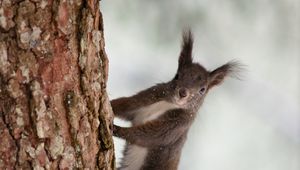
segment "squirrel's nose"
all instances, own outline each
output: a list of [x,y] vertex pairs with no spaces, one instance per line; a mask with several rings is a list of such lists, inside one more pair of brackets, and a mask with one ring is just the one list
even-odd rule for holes
[[185,88],[180,88],[179,90],[179,94],[180,98],[183,98],[187,96],[188,94],[187,89]]

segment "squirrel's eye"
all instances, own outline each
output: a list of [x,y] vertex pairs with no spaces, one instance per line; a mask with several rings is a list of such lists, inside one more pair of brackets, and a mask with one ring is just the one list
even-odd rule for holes
[[201,88],[199,92],[201,93],[199,94],[204,94],[205,90],[204,86],[203,88]]
[[179,76],[179,74],[177,73],[174,78],[176,80],[178,80]]
[[201,80],[203,78],[200,76],[198,76],[198,80]]

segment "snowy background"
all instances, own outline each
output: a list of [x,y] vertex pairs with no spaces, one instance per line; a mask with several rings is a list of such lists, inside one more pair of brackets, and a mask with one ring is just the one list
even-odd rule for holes
[[[246,70],[243,74],[243,81],[227,78],[224,84],[211,90],[199,112],[198,116],[189,133],[188,139],[184,147],[179,168],[181,170],[300,170],[300,164],[300,42],[300,0],[292,0],[183,0],[105,0],[100,2],[104,20],[106,49],[110,62],[108,89],[111,99],[123,96],[128,96],[157,83],[170,80],[175,74],[177,67],[177,61],[180,50],[181,31],[188,26],[192,28],[195,37],[194,52],[194,59],[211,70],[233,59],[237,59],[247,66]],[[121,157],[123,141],[116,139],[117,163]]]

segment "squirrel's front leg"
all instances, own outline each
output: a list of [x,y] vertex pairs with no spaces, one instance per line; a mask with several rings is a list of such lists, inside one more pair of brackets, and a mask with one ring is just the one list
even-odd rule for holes
[[136,114],[136,110],[137,110],[142,107],[152,104],[158,101],[158,99],[152,96],[154,96],[153,88],[149,88],[135,95],[128,97],[123,97],[116,99],[112,100],[111,103],[112,108],[115,115],[115,116],[128,121],[132,121],[135,118]]
[[131,105],[133,104],[132,101],[132,99],[127,97],[123,97],[121,98],[115,99],[111,101],[111,105],[115,116],[125,120],[130,121],[134,119],[134,117],[133,110]]
[[[147,147],[162,145],[168,145],[173,142],[174,142],[187,130],[189,125],[188,124],[186,120],[180,116],[176,117],[170,117],[167,114],[167,118],[163,118],[159,120],[157,120],[151,121],[141,125],[130,127],[122,127],[115,125],[114,124],[113,130],[114,136],[119,137],[124,139],[128,142],[134,144]],[[174,116],[174,114],[171,114],[171,116]]]

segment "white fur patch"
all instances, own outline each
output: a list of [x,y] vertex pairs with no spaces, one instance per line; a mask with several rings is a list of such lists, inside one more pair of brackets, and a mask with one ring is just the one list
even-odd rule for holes
[[[134,127],[136,125],[143,124],[146,122],[151,121],[156,119],[168,110],[178,108],[178,105],[164,101],[162,101],[146,106],[134,111],[135,117],[132,123],[133,123]],[[124,165],[128,165],[129,166],[121,169],[123,170],[139,170],[143,165],[148,152],[147,148],[135,145],[132,145],[128,144],[128,149],[126,155],[124,155],[123,162]]]
[[178,108],[178,106],[172,103],[170,103],[165,101],[161,101],[156,103],[155,103],[141,108],[135,111],[134,110],[135,116],[135,117],[133,121],[133,125],[136,125],[143,124],[148,121],[154,120],[160,116],[168,110],[176,108]]
[[127,152],[123,160],[124,161],[124,165],[129,165],[126,167],[122,168],[122,170],[139,170],[143,165],[143,164],[148,152],[146,148],[135,145],[131,145],[129,144]]

